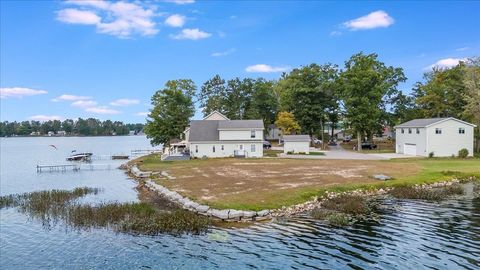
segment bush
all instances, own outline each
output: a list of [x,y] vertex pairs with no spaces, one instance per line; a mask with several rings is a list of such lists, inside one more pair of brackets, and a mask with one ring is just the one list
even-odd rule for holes
[[464,149],[459,150],[458,155],[459,158],[467,158],[469,154],[469,151],[467,149],[463,148]]
[[434,152],[430,152],[428,155],[429,158],[433,158],[434,156]]

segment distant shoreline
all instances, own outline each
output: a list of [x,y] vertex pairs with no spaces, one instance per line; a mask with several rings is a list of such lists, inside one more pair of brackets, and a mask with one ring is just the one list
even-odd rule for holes
[[53,138],[72,137],[133,137],[146,136],[145,134],[141,135],[131,135],[125,134],[127,135],[61,135],[63,136],[55,135],[50,136],[46,135],[26,135],[8,136],[0,137],[1,138]]

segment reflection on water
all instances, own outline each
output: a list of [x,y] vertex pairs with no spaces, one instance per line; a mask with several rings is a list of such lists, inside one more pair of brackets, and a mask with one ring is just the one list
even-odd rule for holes
[[[480,199],[474,199],[471,195],[438,203],[384,200],[379,215],[379,222],[366,221],[347,228],[331,227],[305,216],[274,222],[259,223],[245,228],[212,228],[208,234],[197,236],[188,235],[177,237],[167,235],[151,237],[117,234],[105,229],[94,229],[87,231],[71,231],[59,225],[47,231],[37,222],[28,219],[14,209],[0,210],[0,264],[2,269],[91,268],[124,269],[137,268],[200,269],[210,268],[233,269],[255,268],[264,269],[308,268],[345,269],[480,269]],[[135,183],[127,178],[122,171],[87,171],[72,173],[37,174],[34,167],[40,161],[46,163],[62,163],[72,147],[83,148],[97,154],[128,153],[131,149],[149,147],[145,137],[101,137],[97,138],[23,138],[1,139],[1,195],[56,188],[63,189],[85,186],[103,188],[106,192],[87,196],[86,201],[136,201]],[[53,142],[59,148],[58,152],[47,151],[45,146]],[[119,166],[120,161],[96,161],[98,163],[110,162]]]

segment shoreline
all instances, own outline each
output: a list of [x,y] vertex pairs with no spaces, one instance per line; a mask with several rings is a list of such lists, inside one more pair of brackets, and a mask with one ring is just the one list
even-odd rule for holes
[[[208,216],[222,221],[241,222],[252,222],[268,220],[280,217],[288,217],[321,208],[323,203],[327,201],[338,197],[347,195],[371,197],[385,195],[397,187],[379,187],[359,188],[343,191],[335,191],[336,187],[332,187],[329,191],[328,188],[322,196],[314,196],[302,203],[283,207],[278,209],[264,209],[259,211],[255,211],[231,209],[216,209],[207,205],[203,205],[188,198],[159,184],[155,183],[151,176],[160,175],[174,181],[175,178],[164,171],[157,172],[149,171],[141,171],[138,167],[138,158],[125,163],[120,167],[124,170],[141,185],[142,184],[151,191],[168,200],[179,205],[182,208],[196,213],[202,215]],[[457,183],[472,182],[480,180],[476,175],[466,175],[461,177],[453,176],[449,180],[441,179],[429,183],[417,184],[406,184],[402,186],[413,187],[419,189],[428,189],[446,187]]]

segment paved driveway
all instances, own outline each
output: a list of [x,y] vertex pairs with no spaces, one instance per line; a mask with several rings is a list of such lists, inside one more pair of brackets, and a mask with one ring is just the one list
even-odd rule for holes
[[348,151],[342,148],[342,147],[338,145],[336,146],[330,146],[330,151],[322,151],[325,155],[290,155],[280,154],[280,157],[288,158],[305,159],[329,159],[352,160],[387,160],[395,158],[411,158],[415,156],[410,156],[401,154],[391,153],[365,154],[352,151]]

